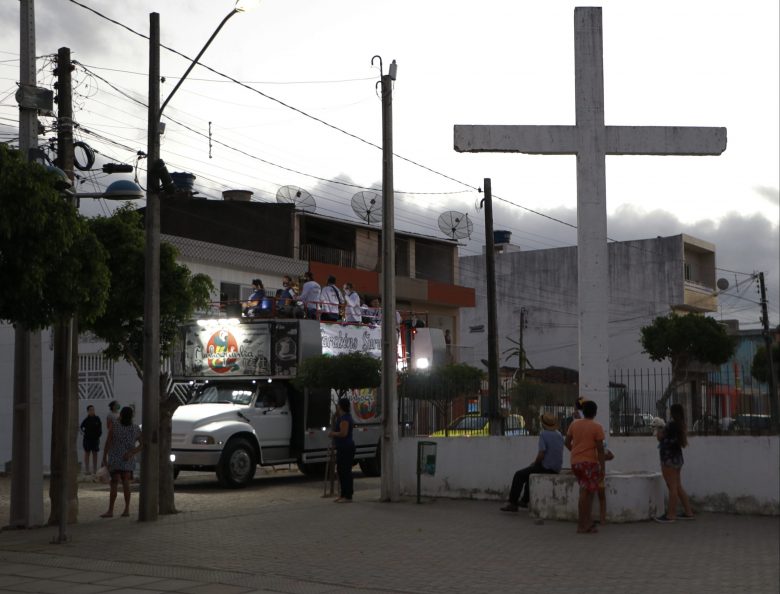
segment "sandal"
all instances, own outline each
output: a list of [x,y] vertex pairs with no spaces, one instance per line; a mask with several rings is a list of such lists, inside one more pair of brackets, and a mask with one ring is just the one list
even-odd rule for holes
[[107,512],[105,513],[100,515],[101,518],[111,518],[113,517],[113,513]]

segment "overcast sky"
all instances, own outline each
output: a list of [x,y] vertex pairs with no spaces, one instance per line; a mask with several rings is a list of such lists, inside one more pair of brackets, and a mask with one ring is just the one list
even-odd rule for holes
[[[271,201],[281,186],[294,185],[313,193],[319,213],[357,220],[349,205],[352,194],[381,184],[381,141],[381,104],[375,87],[380,73],[371,56],[398,63],[393,109],[395,153],[417,164],[395,158],[396,226],[440,237],[436,218],[449,209],[470,214],[475,230],[462,249],[463,254],[479,253],[484,242],[483,215],[476,207],[483,178],[491,177],[494,195],[511,202],[495,202],[496,227],[513,231],[512,242],[527,250],[574,244],[576,213],[575,157],[508,154],[460,154],[453,151],[453,124],[574,124],[573,2],[402,0],[264,0],[255,10],[231,18],[201,62],[247,85],[241,86],[201,67],[195,69],[166,109],[162,155],[171,170],[195,173],[197,191],[214,198],[224,189],[253,189],[255,200]],[[608,235],[623,240],[687,233],[716,244],[718,273],[732,284],[720,298],[722,318],[739,318],[744,328],[758,326],[757,294],[748,274],[763,270],[767,276],[772,324],[778,324],[780,108],[778,3],[769,1],[659,0],[652,2],[603,1],[605,105],[607,125],[725,126],[728,130],[728,149],[719,157],[607,157]],[[76,61],[75,117],[81,126],[79,137],[99,151],[98,158],[134,163],[137,150],[146,150],[148,41],[68,0],[36,0],[38,85],[49,86],[54,82],[50,55],[67,45]],[[160,13],[162,43],[192,57],[235,3],[231,0],[136,0],[120,3],[108,0],[78,1],[146,36],[151,9]],[[16,137],[17,108],[13,96],[19,76],[19,2],[0,1],[0,141]],[[164,49],[161,54],[164,98],[187,67],[185,60]],[[92,192],[98,176],[90,175],[79,189]],[[85,203],[84,211],[101,211],[109,205]],[[145,181],[145,161],[139,162],[140,182]]]

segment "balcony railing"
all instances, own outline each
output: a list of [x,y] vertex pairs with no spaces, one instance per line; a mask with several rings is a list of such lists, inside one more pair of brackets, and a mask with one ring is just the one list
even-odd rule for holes
[[327,247],[314,244],[302,244],[300,247],[299,259],[309,261],[313,261],[342,267],[351,268],[355,268],[355,252]]

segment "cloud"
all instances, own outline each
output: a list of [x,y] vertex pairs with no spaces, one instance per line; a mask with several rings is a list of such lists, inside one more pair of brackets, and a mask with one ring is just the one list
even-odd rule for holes
[[768,201],[772,204],[777,206],[780,205],[780,189],[774,187],[762,186],[758,186],[754,188],[757,193]]

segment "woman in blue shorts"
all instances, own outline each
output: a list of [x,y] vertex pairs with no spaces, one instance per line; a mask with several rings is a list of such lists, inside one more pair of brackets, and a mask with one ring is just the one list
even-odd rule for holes
[[[661,523],[668,523],[673,522],[677,519],[694,519],[688,496],[681,483],[681,470],[684,464],[683,449],[688,446],[687,431],[683,407],[679,404],[673,404],[670,408],[671,419],[664,428],[658,430],[657,435],[662,474],[669,491],[667,513],[654,519]],[[684,509],[684,514],[677,514],[677,506],[678,498]]]

